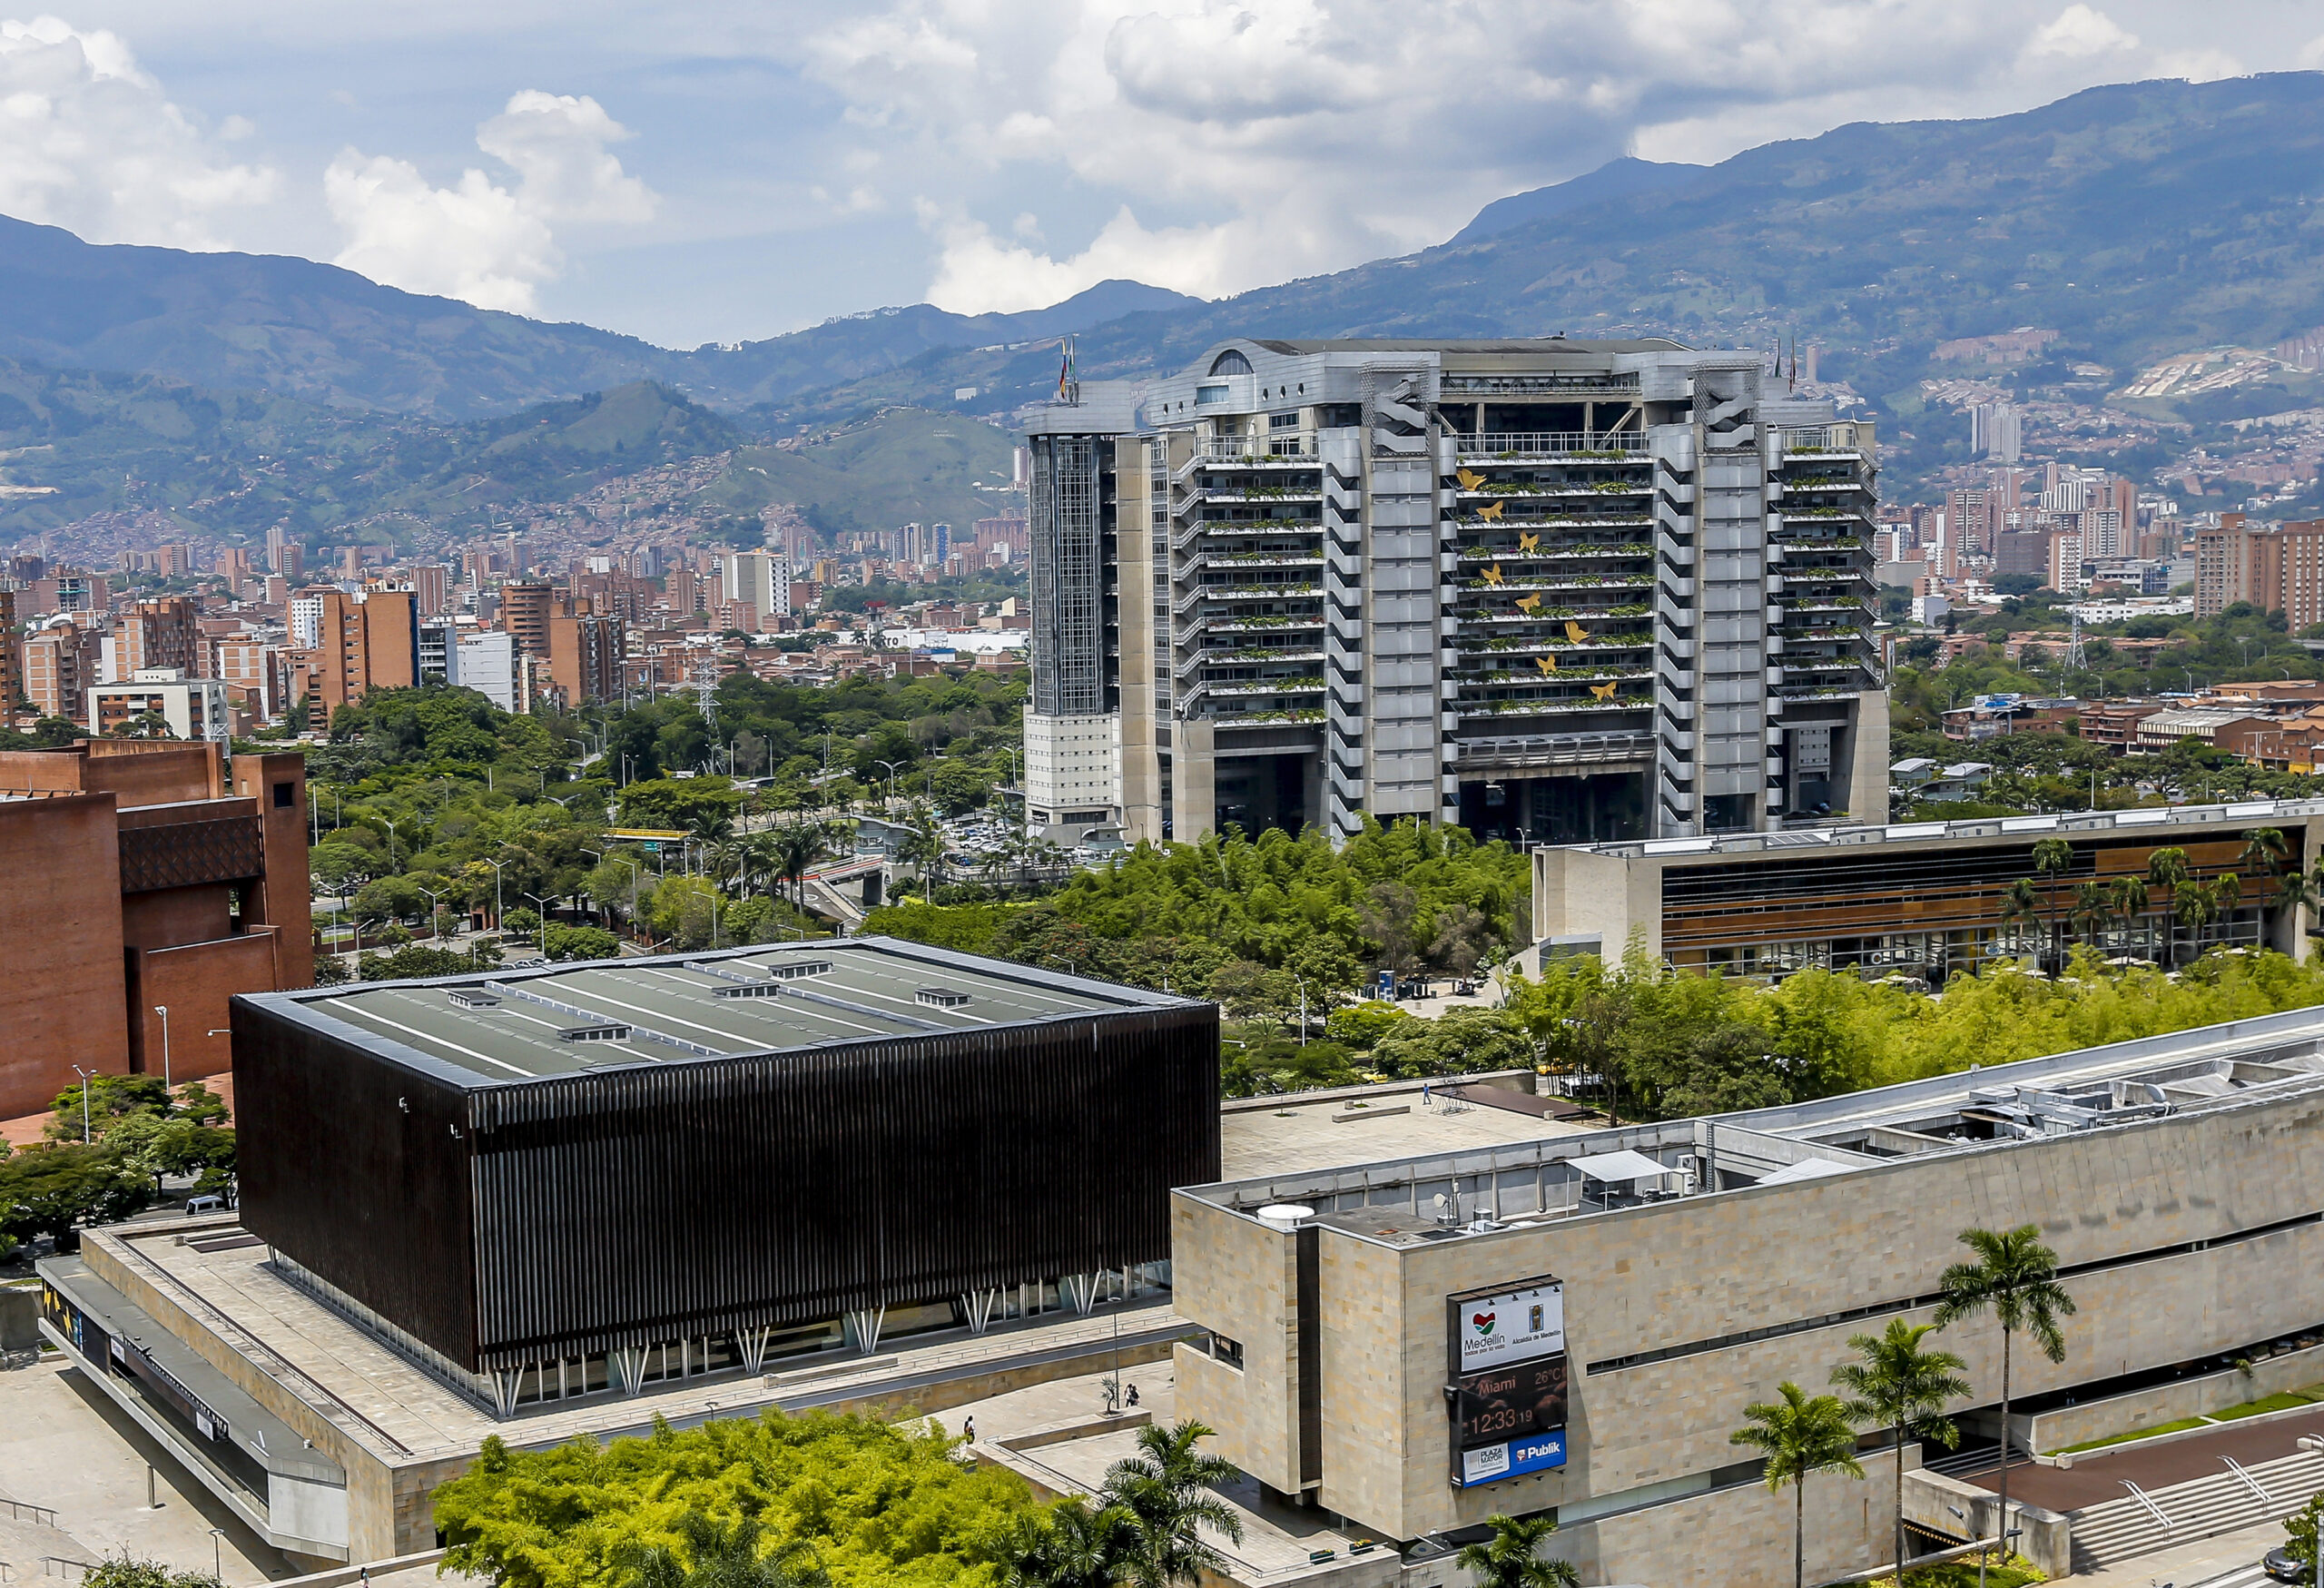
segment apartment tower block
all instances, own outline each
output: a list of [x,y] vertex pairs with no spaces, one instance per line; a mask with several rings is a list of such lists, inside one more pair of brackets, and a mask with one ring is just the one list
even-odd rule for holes
[[1028,764],[1038,736],[1107,718],[1119,723],[1119,797],[1127,836],[1192,839],[1216,828],[1319,825],[1336,839],[1402,816],[1462,824],[1482,836],[1558,843],[1762,830],[1792,820],[1886,815],[1886,710],[1871,631],[1875,461],[1872,427],[1837,419],[1830,405],[1763,392],[1758,355],[1693,351],[1668,340],[1582,342],[1558,338],[1505,342],[1231,340],[1145,391],[1140,423],[1126,389],[1088,387],[1029,423],[1035,622]]

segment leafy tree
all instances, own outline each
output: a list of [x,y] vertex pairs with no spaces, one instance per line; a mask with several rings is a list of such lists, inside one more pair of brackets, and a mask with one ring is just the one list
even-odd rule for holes
[[1165,1428],[1150,1425],[1137,1430],[1138,1455],[1118,1462],[1107,1472],[1104,1493],[1109,1503],[1125,1512],[1133,1545],[1128,1578],[1140,1588],[1169,1588],[1172,1583],[1195,1583],[1205,1571],[1224,1573],[1225,1560],[1198,1533],[1206,1524],[1235,1543],[1240,1543],[1243,1530],[1238,1515],[1212,1490],[1240,1475],[1226,1458],[1198,1453],[1196,1444],[1215,1432],[1196,1420]]
[[1859,1360],[1836,1366],[1830,1381],[1849,1396],[1845,1409],[1850,1421],[1891,1428],[1895,1455],[1895,1555],[1897,1583],[1904,1583],[1905,1537],[1902,1449],[1907,1436],[1933,1440],[1949,1449],[1957,1445],[1958,1428],[1942,1411],[1945,1401],[1969,1393],[1963,1358],[1949,1352],[1924,1349],[1921,1342],[1939,1327],[1934,1324],[1913,1325],[1896,1317],[1881,1335],[1856,1334],[1847,1341]]
[[2039,1227],[2030,1223],[2000,1234],[1976,1227],[1962,1232],[1958,1239],[1974,1254],[1974,1260],[1949,1265],[1938,1280],[1943,1298],[1934,1317],[1939,1327],[1989,1310],[2003,1334],[2000,1399],[2003,1456],[1998,1483],[1999,1514],[2005,1544],[2008,1529],[2009,1419],[2012,1346],[2014,1336],[2023,1331],[2052,1363],[2063,1360],[2064,1341],[2058,1319],[2077,1310],[2072,1297],[2056,1280],[2057,1255],[2040,1240]]
[[827,1588],[831,1579],[816,1561],[812,1545],[796,1536],[761,1550],[766,1530],[759,1519],[746,1514],[726,1526],[699,1512],[687,1512],[675,1520],[678,1544],[629,1541],[615,1552],[615,1563],[635,1588]]
[[543,924],[541,916],[530,908],[521,906],[508,910],[499,923],[504,936],[532,937],[540,932]]
[[471,951],[464,952],[415,943],[399,948],[388,955],[365,953],[360,959],[359,976],[364,981],[392,981],[466,974],[498,967],[503,957],[497,944],[479,941]]
[[592,1588],[625,1575],[621,1563],[659,1546],[692,1564],[683,1519],[755,1517],[763,1530],[751,1542],[754,1557],[803,1562],[803,1544],[836,1588],[936,1588],[990,1572],[1033,1503],[1022,1480],[1000,1468],[965,1466],[951,1457],[954,1442],[931,1426],[813,1412],[793,1416],[771,1409],[756,1418],[721,1418],[679,1432],[657,1419],[651,1437],[575,1441],[550,1449],[513,1452],[497,1437],[487,1439],[470,1471],[436,1490],[435,1520],[448,1544],[448,1568],[513,1588]]
[[117,1555],[110,1556],[84,1571],[81,1583],[93,1588],[223,1588],[219,1579],[208,1573],[176,1571],[158,1561],[133,1556],[124,1549]]
[[1835,1470],[1860,1479],[1865,1475],[1856,1455],[1856,1435],[1844,1405],[1836,1396],[1807,1396],[1795,1382],[1779,1384],[1777,1402],[1750,1404],[1744,1409],[1748,1425],[1730,1433],[1730,1443],[1752,1446],[1766,1457],[1765,1480],[1770,1493],[1778,1493],[1787,1483],[1795,1488],[1795,1588],[1804,1588],[1804,1486],[1808,1476]]
[[1558,1530],[1555,1519],[1548,1514],[1520,1518],[1496,1514],[1487,1519],[1493,1534],[1489,1540],[1464,1544],[1455,1556],[1455,1565],[1470,1573],[1478,1588],[1579,1588],[1579,1573],[1569,1561],[1540,1555],[1541,1544]]
[[153,1201],[154,1189],[145,1170],[114,1145],[48,1142],[27,1147],[0,1160],[0,1235],[13,1244],[50,1235],[61,1252],[76,1248],[78,1226],[115,1221],[141,1211]]
[[1371,1050],[1374,1070],[1391,1077],[1408,1078],[1533,1068],[1531,1048],[1515,1021],[1500,1011],[1456,1006],[1433,1021],[1411,1021],[1392,1029]]
[[2319,1519],[2324,1521],[2324,1493],[2310,1497],[2305,1505],[2282,1521],[2287,1536],[2284,1549],[2299,1567],[2303,1581],[2313,1583],[2316,1569]]
[[84,1106],[85,1094],[88,1137],[92,1141],[104,1140],[117,1123],[143,1116],[158,1119],[169,1111],[172,1102],[162,1077],[141,1074],[97,1074],[83,1085],[79,1083],[60,1091],[53,1101],[51,1118],[43,1129],[47,1139],[81,1142],[84,1136]]
[[587,961],[616,958],[619,953],[619,940],[611,932],[601,928],[549,923],[544,931],[543,956],[551,961]]

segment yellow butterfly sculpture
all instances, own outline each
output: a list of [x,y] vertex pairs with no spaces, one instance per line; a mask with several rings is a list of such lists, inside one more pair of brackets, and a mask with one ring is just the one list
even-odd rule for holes
[[1539,543],[1538,534],[1527,533],[1520,535],[1519,548],[1521,552],[1531,553],[1537,549]]
[[1585,643],[1588,637],[1587,632],[1576,622],[1569,620],[1565,626],[1565,633],[1570,642],[1578,645]]
[[1591,695],[1600,701],[1610,701],[1613,699],[1618,687],[1618,683],[1610,682],[1605,685],[1590,686]]
[[1535,658],[1540,670],[1545,674],[1552,674],[1558,670],[1554,657],[1550,656],[1544,656]]
[[1470,491],[1475,491],[1485,483],[1485,477],[1463,468],[1457,471],[1455,477],[1462,488]]
[[1489,585],[1500,585],[1503,579],[1503,572],[1497,562],[1484,570],[1483,577]]
[[1537,593],[1518,598],[1516,605],[1519,608],[1530,613],[1541,604],[1541,597]]
[[1480,508],[1477,515],[1481,520],[1497,522],[1502,518],[1505,507],[1504,503],[1496,501]]

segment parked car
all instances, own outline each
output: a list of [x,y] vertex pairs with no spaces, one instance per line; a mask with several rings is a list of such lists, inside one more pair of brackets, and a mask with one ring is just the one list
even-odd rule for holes
[[2278,1548],[2268,1552],[2261,1563],[2263,1571],[2270,1579],[2288,1583],[2305,1583],[2312,1581],[2312,1574],[2307,1567],[2294,1558],[2287,1549]]

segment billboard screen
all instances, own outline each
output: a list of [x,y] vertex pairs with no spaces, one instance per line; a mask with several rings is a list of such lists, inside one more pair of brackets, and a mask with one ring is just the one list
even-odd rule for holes
[[1529,1435],[1562,1430],[1566,1422],[1568,1380],[1567,1359],[1561,1356],[1459,1378],[1452,1387],[1457,1446],[1466,1451]]
[[1453,1371],[1458,1378],[1543,1356],[1563,1354],[1565,1346],[1561,1282],[1545,1277],[1515,1288],[1450,1297],[1455,1347]]
[[1461,1452],[1456,1477],[1457,1485],[1463,1487],[1556,1468],[1565,1465],[1565,1442],[1563,1430],[1502,1442],[1475,1450]]

